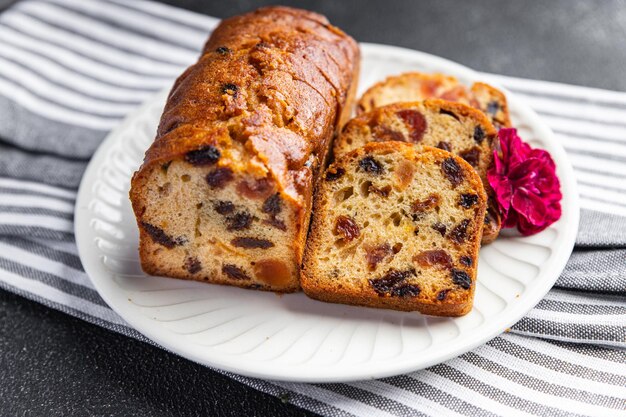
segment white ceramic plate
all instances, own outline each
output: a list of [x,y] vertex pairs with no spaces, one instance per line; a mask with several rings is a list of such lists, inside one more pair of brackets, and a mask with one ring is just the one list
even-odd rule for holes
[[[345,381],[384,377],[413,371],[445,361],[488,341],[516,322],[538,302],[553,285],[571,253],[578,227],[579,207],[572,168],[562,147],[556,142],[551,131],[527,105],[508,92],[512,120],[524,139],[550,151],[557,165],[563,192],[563,215],[561,220],[540,234],[525,239],[508,232],[481,250],[474,307],[471,313],[461,318],[438,318],[409,313],[328,304],[312,300],[300,293],[284,295],[164,278],[148,277],[141,270],[138,257],[138,232],[128,198],[129,181],[153,139],[166,96],[165,91],[150,100],[109,135],[92,160],[82,181],[76,206],[75,229],[80,256],[85,269],[103,299],[130,325],[146,336],[169,350],[196,362],[244,375],[269,379],[315,382]],[[412,70],[453,74],[468,84],[477,80],[477,74],[465,67],[428,54],[387,46],[364,44],[360,91],[386,76]]]

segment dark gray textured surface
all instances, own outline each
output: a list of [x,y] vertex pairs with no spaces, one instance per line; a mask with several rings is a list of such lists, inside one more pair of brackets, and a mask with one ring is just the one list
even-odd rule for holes
[[[320,0],[316,1],[284,1],[280,3],[312,9],[327,15],[331,21],[361,41],[398,45],[431,53],[454,60],[478,70],[515,76],[626,91],[626,8],[626,0],[605,1],[573,0],[532,0],[516,1],[494,0],[415,0],[411,1],[401,0]],[[275,1],[236,0],[203,2],[192,0],[166,0],[166,2],[219,17],[224,17],[260,6],[279,3]]]
[[[306,413],[276,398],[259,393],[207,369],[148,345],[104,330],[0,290],[0,415],[273,415],[297,415]],[[626,46],[626,1],[551,0],[513,1],[484,0],[476,1],[386,1],[324,0],[284,2],[322,12],[358,40],[406,46],[446,57],[483,71],[626,91]],[[252,1],[218,1],[185,0],[167,2],[215,16],[223,17],[274,2]],[[0,10],[12,1],[0,0]]]

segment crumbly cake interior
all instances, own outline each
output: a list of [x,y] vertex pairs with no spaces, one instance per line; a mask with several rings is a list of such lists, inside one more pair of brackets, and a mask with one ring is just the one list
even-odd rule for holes
[[304,263],[302,286],[306,293],[321,300],[406,310],[418,310],[429,314],[458,315],[466,313],[471,307],[476,271],[478,249],[481,236],[486,197],[479,178],[470,166],[448,152],[426,147],[419,153],[414,146],[393,142],[370,144],[339,159],[327,172],[316,201],[313,224]]
[[[371,142],[394,140],[436,147],[453,153],[465,159],[479,174],[489,194],[491,192],[487,178],[487,172],[493,161],[493,146],[496,130],[481,112],[463,104],[434,99],[430,99],[422,102],[399,103],[380,107],[356,117],[345,125],[339,137],[335,140],[334,151],[335,155],[341,155]],[[494,208],[488,209],[483,239],[483,243],[488,243],[496,239],[500,229],[499,215]]]
[[294,267],[298,262],[291,244],[296,239],[297,223],[297,209],[279,194],[271,182],[250,176],[233,179],[229,171],[215,166],[194,166],[182,160],[177,160],[153,169],[145,188],[145,210],[142,217],[142,230],[150,236],[145,240],[147,254],[152,261],[150,268],[169,276],[222,283],[235,283],[240,286],[282,290],[297,289],[298,271]]
[[351,120],[344,128],[340,136],[336,139],[334,149],[335,155],[341,155],[373,141],[396,140],[436,147],[446,150],[462,157],[480,173],[482,179],[486,179],[486,173],[492,161],[492,146],[496,131],[487,119],[474,110],[468,107],[439,100],[426,100],[426,102],[403,103],[382,107]]

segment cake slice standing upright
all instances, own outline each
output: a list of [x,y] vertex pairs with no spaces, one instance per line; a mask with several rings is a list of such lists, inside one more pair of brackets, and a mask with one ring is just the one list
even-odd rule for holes
[[488,202],[483,233],[482,244],[492,243],[499,234],[501,227],[501,217],[490,185],[486,175],[493,162],[493,152],[497,131],[482,112],[465,104],[437,99],[428,99],[421,102],[403,102],[375,108],[352,119],[344,126],[341,133],[334,142],[334,155],[338,156],[371,142],[398,141],[441,148],[461,157],[465,160],[478,172],[488,196]]
[[369,143],[341,157],[326,171],[316,196],[313,221],[304,260],[301,281],[302,289],[311,297],[323,301],[408,311],[419,311],[426,314],[445,316],[461,316],[471,311],[475,287],[478,257],[486,205],[486,196],[480,178],[474,169],[461,158],[441,149],[418,146],[400,142]]

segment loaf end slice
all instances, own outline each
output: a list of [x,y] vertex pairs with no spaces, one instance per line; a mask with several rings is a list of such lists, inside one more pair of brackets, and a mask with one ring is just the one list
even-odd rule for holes
[[462,84],[454,77],[441,74],[430,74],[415,72],[410,72],[390,77],[370,87],[363,95],[357,104],[357,113],[363,113],[385,105],[394,103],[419,101],[429,98],[435,98],[467,104],[480,110],[487,116],[496,128],[511,127],[511,124],[506,96],[499,90],[485,83],[475,83],[469,88]]
[[476,279],[478,256],[486,204],[486,195],[477,172],[464,160],[446,151],[426,146],[422,147],[400,142],[370,143],[339,158],[326,172],[315,198],[315,209],[301,273],[301,286],[308,296],[323,301],[407,311],[419,311],[425,314],[444,316],[461,316],[471,311]]

